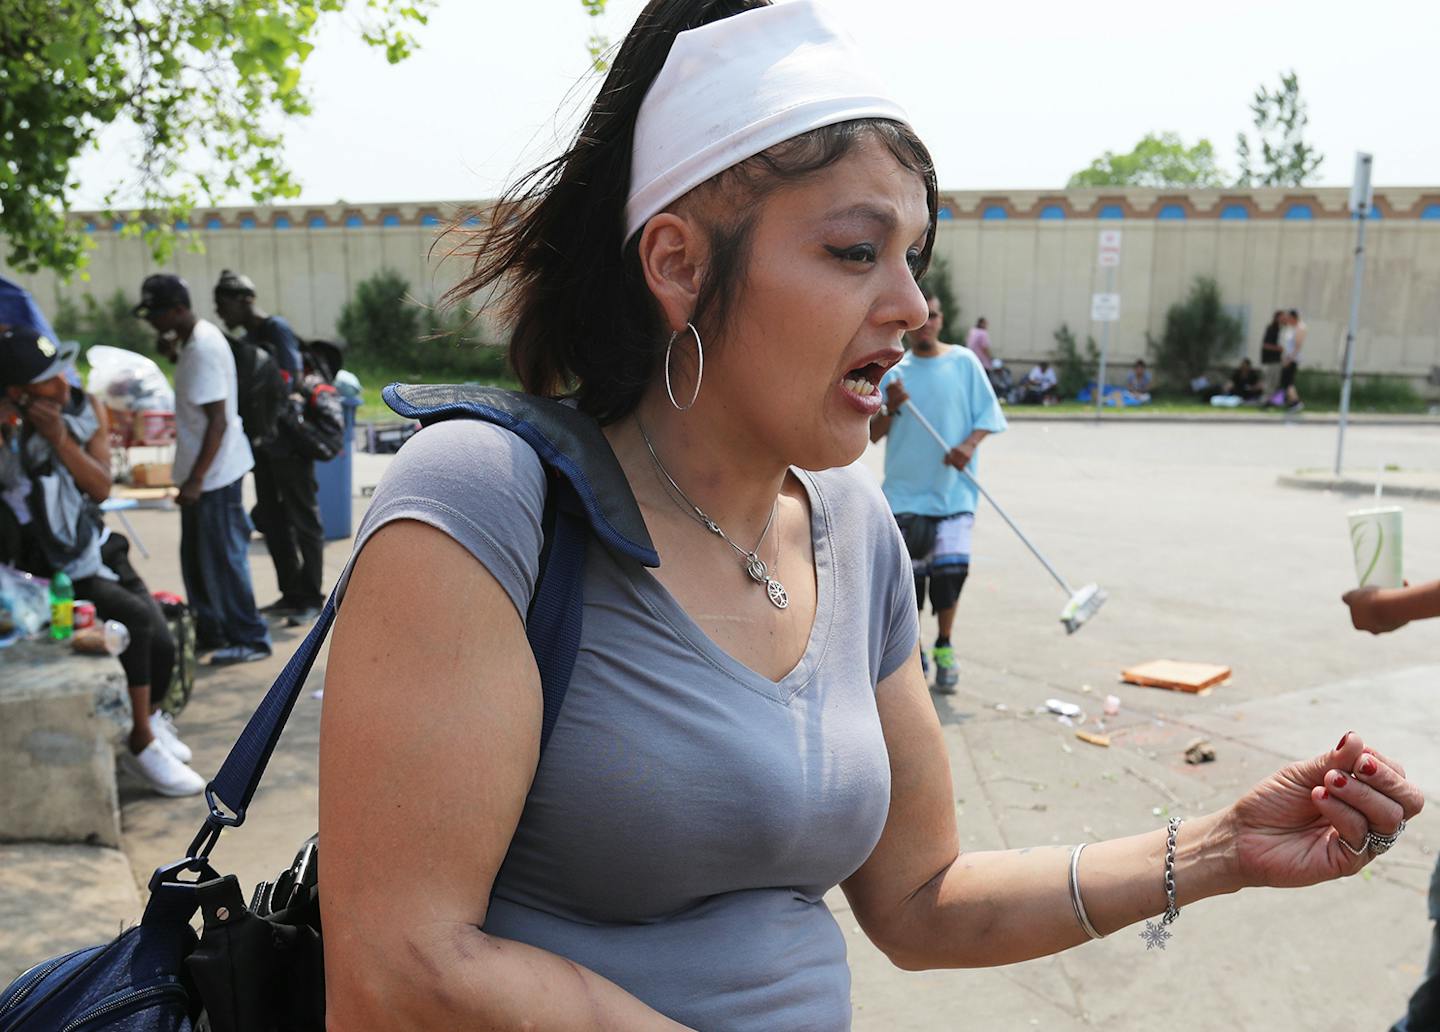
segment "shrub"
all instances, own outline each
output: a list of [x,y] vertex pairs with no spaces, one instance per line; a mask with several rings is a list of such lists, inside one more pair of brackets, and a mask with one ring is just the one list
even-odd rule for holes
[[941,255],[933,253],[930,265],[920,282],[921,287],[927,294],[933,290],[941,306],[944,319],[942,334],[948,339],[963,343],[965,334],[961,321],[962,317],[962,310],[953,288],[948,261]]
[[[1424,411],[1425,403],[1409,379],[1403,377],[1356,374],[1352,382],[1351,407],[1356,410],[1394,411]],[[1301,368],[1297,373],[1296,388],[1308,405],[1323,407],[1339,406],[1342,381],[1341,374]]]
[[1225,311],[1218,286],[1212,278],[1197,277],[1186,299],[1171,306],[1167,311],[1164,332],[1158,339],[1146,334],[1148,348],[1162,377],[1176,385],[1187,388],[1191,381],[1218,366],[1237,351],[1241,345],[1243,329],[1239,320]]
[[469,324],[468,312],[440,308],[434,303],[418,303],[411,294],[408,282],[393,270],[384,270],[358,283],[353,297],[343,307],[337,325],[338,334],[348,343],[350,354],[362,363],[375,363],[413,375],[431,375],[461,378],[495,378],[505,375],[506,361],[503,347],[478,343],[466,337]]
[[85,348],[102,344],[137,352],[153,358],[157,356],[154,330],[131,313],[134,301],[118,288],[102,305],[89,295],[82,295],[79,303],[70,298],[59,298],[52,326],[60,340],[76,340]]
[[1093,337],[1087,335],[1084,357],[1080,354],[1075,335],[1065,323],[1053,333],[1056,343],[1054,363],[1058,381],[1057,390],[1061,398],[1072,398],[1087,384],[1094,380],[1098,372],[1099,350]]

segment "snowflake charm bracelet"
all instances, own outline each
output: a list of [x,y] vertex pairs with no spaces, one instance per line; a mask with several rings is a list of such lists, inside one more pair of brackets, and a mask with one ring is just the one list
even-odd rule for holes
[[1165,949],[1166,941],[1173,937],[1167,927],[1177,919],[1180,913],[1177,903],[1174,876],[1174,868],[1178,829],[1183,821],[1181,817],[1171,817],[1168,826],[1164,872],[1164,883],[1167,901],[1167,909],[1159,922],[1146,920],[1145,928],[1140,934],[1146,945],[1147,951],[1153,948]]

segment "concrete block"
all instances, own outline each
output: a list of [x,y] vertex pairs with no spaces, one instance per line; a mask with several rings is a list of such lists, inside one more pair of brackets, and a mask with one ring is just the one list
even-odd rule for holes
[[0,786],[0,841],[34,841],[119,846],[120,826],[113,744],[130,728],[130,708],[123,672],[115,658],[75,655],[67,646],[40,641],[20,642],[0,652]]
[[115,849],[74,845],[24,844],[0,846],[0,947],[0,988],[38,962],[76,949],[108,941],[141,917],[142,905],[130,865],[123,854]]

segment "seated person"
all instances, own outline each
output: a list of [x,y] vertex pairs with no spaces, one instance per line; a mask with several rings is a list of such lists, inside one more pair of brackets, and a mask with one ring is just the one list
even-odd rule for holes
[[1027,375],[1021,386],[1020,403],[1025,404],[1037,404],[1050,405],[1058,402],[1058,377],[1048,361],[1041,360]]
[[99,506],[112,489],[106,413],[100,403],[66,381],[69,359],[50,340],[24,327],[0,333],[0,422],[9,423],[19,416],[18,449],[5,448],[6,461],[0,467],[0,503],[6,523],[19,531],[4,537],[14,543],[16,554],[0,557],[41,578],[63,570],[73,581],[76,597],[92,600],[99,620],[116,619],[128,628],[132,641],[119,658],[126,675],[134,719],[122,765],[160,794],[174,796],[196,795],[205,789],[206,780],[186,765],[191,754],[157,707],[167,692],[175,658],[175,642],[161,609],[127,559],[129,541],[105,528]]
[[1255,401],[1261,398],[1263,391],[1263,385],[1260,371],[1254,368],[1249,358],[1242,358],[1238,366],[1232,372],[1222,391],[1223,395],[1237,397],[1244,401]]
[[1144,359],[1137,359],[1127,379],[1126,392],[1134,402],[1142,404],[1148,403],[1151,399],[1152,377],[1148,370]]

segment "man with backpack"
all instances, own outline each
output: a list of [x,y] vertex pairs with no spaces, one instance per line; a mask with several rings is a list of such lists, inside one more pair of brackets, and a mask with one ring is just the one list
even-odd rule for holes
[[[258,308],[254,283],[246,276],[225,269],[216,284],[214,298],[218,315],[230,330],[244,329],[246,335],[235,344],[238,364],[250,366],[255,372],[245,406],[251,419],[245,428],[255,454],[254,474],[257,499],[253,520],[266,539],[282,597],[260,611],[281,618],[291,627],[312,623],[325,599],[322,586],[323,535],[314,465],[316,455],[297,430],[303,422],[308,398],[318,386],[308,379],[301,344],[286,320]],[[270,357],[280,380],[279,399],[275,399],[274,373],[265,373],[262,354]]]

